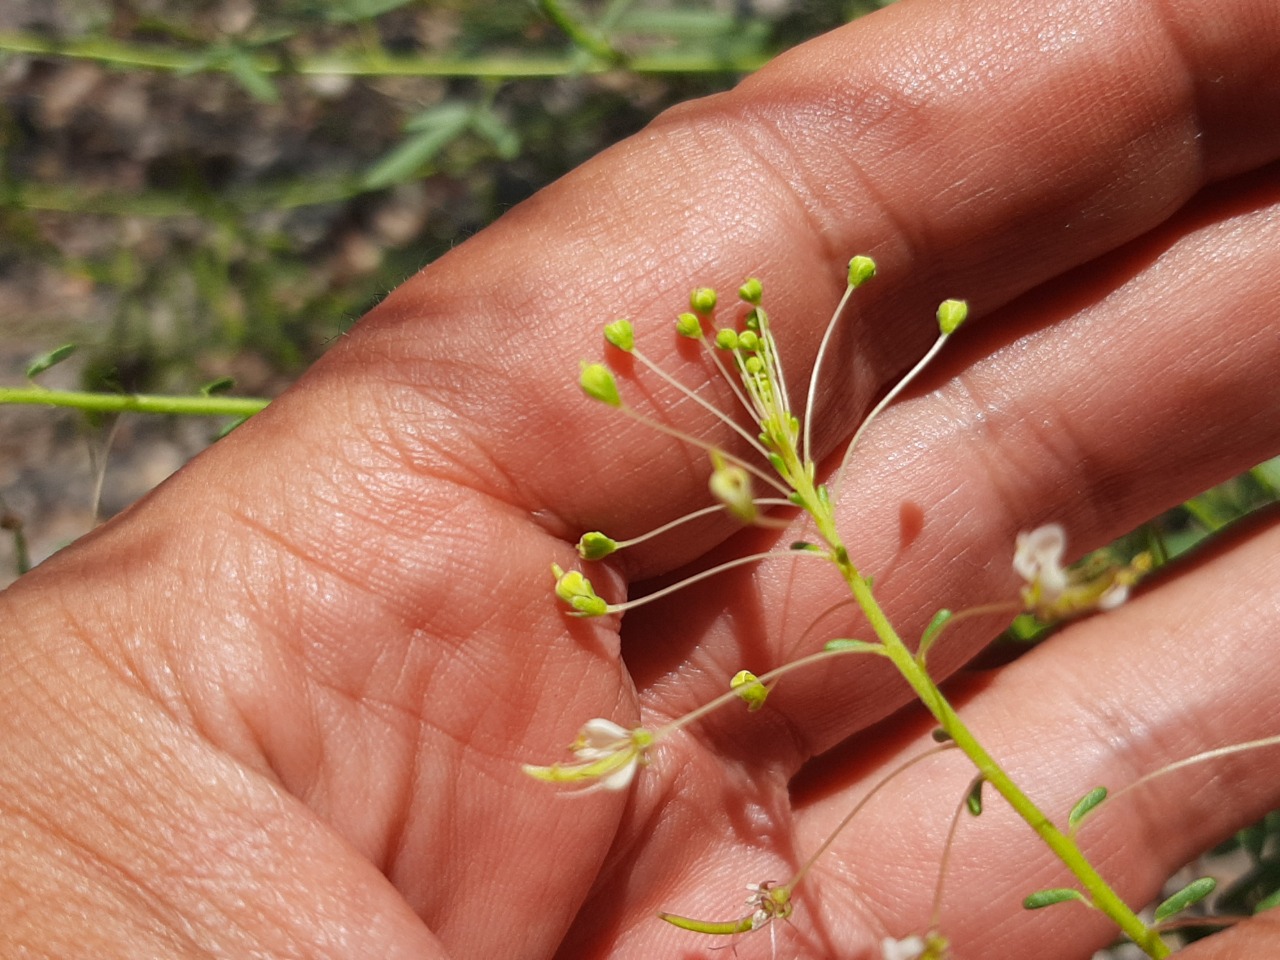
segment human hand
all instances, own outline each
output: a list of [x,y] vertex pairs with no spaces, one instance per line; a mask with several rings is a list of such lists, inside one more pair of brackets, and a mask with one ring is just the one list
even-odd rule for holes
[[[932,307],[944,296],[968,297],[975,316],[930,380],[881,419],[859,447],[840,506],[847,541],[900,628],[917,634],[934,611],[1012,595],[1009,561],[1015,531],[1053,518],[1085,548],[1278,451],[1275,308],[1280,196],[1263,166],[1280,155],[1280,83],[1270,68],[1280,15],[1268,0],[1148,6],[907,2],[790,53],[728,95],[681,108],[538,196],[401,287],[287,394],[119,519],[34,571],[4,595],[3,856],[4,952],[86,955],[649,957],[704,949],[703,941],[655,920],[655,910],[728,917],[747,882],[784,879],[881,774],[922,749],[931,723],[903,708],[911,697],[882,666],[859,658],[787,677],[760,714],[727,713],[663,744],[630,793],[571,798],[522,774],[521,763],[550,761],[588,717],[652,725],[715,696],[740,666],[760,672],[857,628],[825,576],[776,560],[615,621],[569,621],[550,596],[549,564],[573,564],[572,542],[584,529],[629,535],[705,502],[705,459],[584,401],[575,387],[578,358],[600,355],[599,324],[625,313],[668,370],[702,379],[707,371],[682,360],[667,323],[693,286],[761,276],[793,384],[802,383],[851,253],[873,254],[881,276],[858,296],[828,365],[816,436],[833,453],[871,399],[928,345]],[[1266,520],[1117,612],[1073,626],[1007,669],[955,678],[964,716],[1048,810],[1210,746],[1273,733],[1280,664],[1261,642],[1280,622],[1269,570],[1280,533]],[[794,920],[775,926],[781,947],[804,956],[871,956],[879,939],[927,926],[942,835],[970,775],[950,757],[899,778],[839,838],[798,893]],[[958,956],[1084,957],[1110,936],[1106,922],[1069,906],[1026,916],[1020,897],[1060,876],[1028,830],[994,804],[957,838],[940,925]],[[1229,763],[1158,782],[1100,816],[1083,841],[1131,902],[1150,898],[1170,869],[1278,802],[1264,763]],[[596,584],[611,596],[767,537],[722,524],[622,555]],[[940,675],[960,668],[1000,624],[973,623],[947,634],[930,663]],[[726,432],[639,371],[640,388],[685,429],[730,441]],[[705,395],[727,406],[725,386],[708,381]]]

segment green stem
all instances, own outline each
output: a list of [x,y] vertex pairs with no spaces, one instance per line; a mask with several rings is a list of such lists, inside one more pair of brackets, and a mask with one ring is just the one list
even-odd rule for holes
[[623,55],[609,44],[605,38],[592,31],[573,17],[558,0],[539,0],[538,6],[545,16],[567,35],[574,45],[596,59],[612,63],[622,63],[624,59]]
[[[245,54],[255,70],[265,74],[289,72],[306,75],[462,77],[469,78],[549,78],[608,72],[620,68],[614,60],[600,59],[583,64],[577,55],[492,56],[471,58],[419,56],[413,57],[391,56],[376,51],[371,53],[318,54],[291,59],[287,67],[282,57],[264,51]],[[80,59],[118,66],[181,72],[196,70],[230,72],[232,63],[209,58],[207,50],[187,50],[153,44],[139,44],[94,37],[70,40],[59,40],[22,33],[0,33],[0,51]],[[728,74],[754,72],[770,58],[761,54],[725,57],[699,53],[677,53],[629,58],[624,69],[639,74]]]
[[[1118,895],[1087,859],[1074,840],[1059,830],[1021,789],[977,740],[892,627],[869,586],[850,562],[838,564],[853,594],[888,656],[954,743],[968,756],[984,779],[994,787],[1075,876],[1089,896],[1093,905],[1110,917],[1129,938],[1155,960],[1169,956],[1170,950],[1155,930],[1149,928]],[[832,547],[839,555],[845,552],[837,544]]]
[[102,393],[79,391],[52,390],[39,387],[20,388],[0,387],[0,405],[39,405],[72,408],[90,412],[107,413],[133,412],[198,416],[223,416],[248,417],[265,408],[269,401],[264,399],[214,396],[172,396]]

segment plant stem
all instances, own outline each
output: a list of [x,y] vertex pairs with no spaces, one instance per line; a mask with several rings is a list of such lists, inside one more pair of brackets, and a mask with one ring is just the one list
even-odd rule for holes
[[[254,69],[265,74],[290,72],[305,75],[458,77],[506,79],[523,78],[548,78],[601,73],[621,68],[614,60],[597,57],[584,65],[578,55],[504,55],[468,58],[421,56],[389,56],[382,52],[366,53],[317,54],[289,60],[287,68],[283,58],[270,52],[245,52]],[[228,72],[232,69],[230,61],[210,58],[207,49],[191,50],[153,44],[139,44],[94,37],[70,40],[57,40],[24,33],[0,33],[0,51],[80,59],[118,66],[182,72],[197,70]],[[753,72],[770,58],[766,55],[723,57],[708,53],[677,53],[628,58],[624,70],[640,74],[713,74]]]
[[139,412],[143,413],[197,416],[223,416],[248,417],[265,408],[269,401],[264,399],[214,396],[173,396],[103,393],[80,391],[51,390],[40,387],[16,388],[0,387],[0,404],[57,406],[102,413]]
[[[1006,800],[1075,876],[1089,896],[1093,905],[1110,917],[1129,938],[1155,960],[1167,957],[1171,951],[1155,930],[1149,928],[1115,892],[1090,863],[1073,839],[1061,832],[1021,789],[977,740],[890,624],[867,582],[850,562],[837,563],[854,596],[889,657],[946,733],[974,764],[978,771]],[[846,552],[832,545],[838,556]]]
[[622,63],[624,59],[622,54],[610,45],[606,38],[593,31],[575,19],[558,0],[539,0],[538,5],[543,14],[566,34],[575,46],[596,59],[614,63]]

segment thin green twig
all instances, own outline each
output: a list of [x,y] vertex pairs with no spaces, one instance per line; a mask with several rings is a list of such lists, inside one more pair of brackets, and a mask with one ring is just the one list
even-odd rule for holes
[[[752,73],[771,58],[763,53],[723,56],[708,52],[676,52],[628,58],[622,68],[614,57],[595,56],[584,64],[577,51],[565,54],[492,55],[461,58],[454,56],[392,56],[380,51],[310,54],[288,59],[270,52],[245,50],[244,57],[253,69],[264,74],[293,73],[302,75],[451,77],[509,79],[548,78],[603,73],[619,69],[642,75]],[[99,37],[59,40],[25,33],[5,32],[0,33],[0,51],[87,60],[114,66],[181,72],[203,71],[232,72],[233,64],[228,58],[211,57],[207,49],[191,50],[153,44],[134,43]]]
[[574,45],[589,55],[603,62],[619,64],[624,62],[624,55],[609,43],[607,39],[580,22],[571,15],[560,0],[539,0],[538,6],[542,13],[562,31],[566,34]]
[[38,387],[14,388],[0,386],[0,405],[36,405],[71,408],[89,412],[106,413],[131,412],[196,416],[217,416],[248,417],[262,410],[270,403],[267,399],[217,396],[172,396],[137,394],[124,394],[55,390]]

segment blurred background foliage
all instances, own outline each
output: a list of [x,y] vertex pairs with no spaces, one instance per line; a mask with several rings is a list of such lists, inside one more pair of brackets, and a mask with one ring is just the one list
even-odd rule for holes
[[326,342],[406,276],[543,185],[640,127],[669,104],[724,88],[786,46],[831,28],[874,5],[826,0],[676,3],[647,0],[569,5],[569,0],[204,0],[119,0],[107,3],[8,0],[0,14],[0,317],[6,339],[31,337],[46,349],[59,339],[81,340],[85,385],[139,391],[183,389],[193,377],[235,375],[245,391],[273,391],[315,357]]
[[[21,383],[29,359],[71,340],[80,346],[70,360],[40,376],[45,387],[193,394],[203,383],[230,376],[239,395],[274,396],[375,302],[403,279],[547,183],[637,129],[670,104],[727,88],[780,51],[882,5],[876,0],[105,0],[8,0],[0,6],[0,383]],[[0,407],[0,514],[27,535],[17,552],[39,559],[130,502],[209,442],[223,424],[135,415],[104,424],[67,412]],[[0,583],[24,563],[0,537]]]

